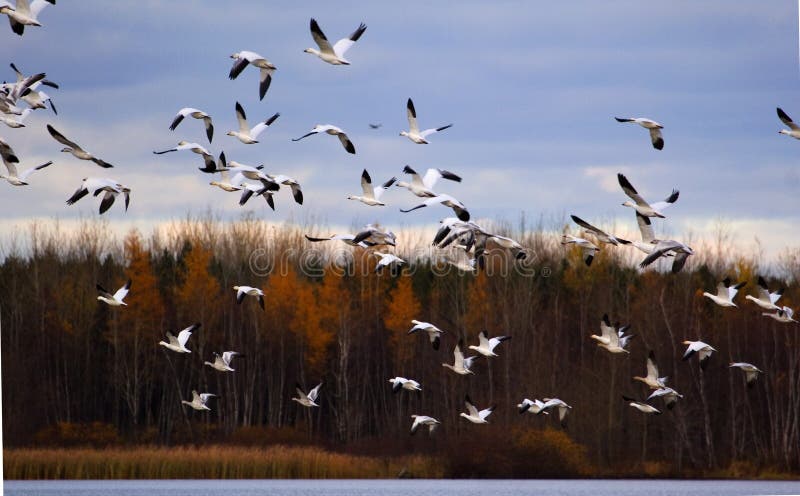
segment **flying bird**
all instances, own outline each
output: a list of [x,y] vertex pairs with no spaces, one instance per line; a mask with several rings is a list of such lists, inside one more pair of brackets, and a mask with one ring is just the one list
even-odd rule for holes
[[388,380],[392,385],[393,393],[396,393],[403,389],[410,391],[421,391],[420,384],[416,381],[402,377],[397,376]]
[[618,122],[625,123],[634,123],[648,129],[653,147],[658,150],[662,150],[664,146],[664,142],[661,130],[664,127],[659,123],[650,119],[644,118],[624,118],[614,117]]
[[598,342],[598,347],[601,347],[613,354],[630,353],[624,346],[630,338],[626,339],[624,344],[621,339],[625,337],[624,332],[631,326],[626,326],[612,325],[607,314],[604,314],[600,324],[601,330],[601,335],[591,335],[590,338]]
[[460,416],[475,424],[487,424],[489,420],[486,420],[496,407],[496,405],[492,405],[485,409],[478,411],[476,407],[467,394],[465,397],[465,405],[468,413],[460,413]]
[[659,370],[656,363],[654,351],[650,349],[646,363],[646,367],[647,373],[645,377],[635,376],[632,379],[642,382],[650,388],[654,390],[664,388],[666,383],[667,377],[659,377]]
[[246,115],[244,110],[240,103],[236,101],[235,110],[239,127],[239,131],[228,131],[226,134],[237,138],[241,142],[245,144],[254,144],[259,142],[257,139],[259,135],[265,131],[280,115],[280,113],[276,113],[268,119],[259,123],[251,129],[249,127],[246,119]]
[[415,320],[411,320],[411,323],[415,325],[409,330],[407,334],[412,334],[422,330],[427,333],[434,350],[439,350],[440,342],[441,335],[445,332],[431,323]]
[[320,28],[316,20],[311,17],[310,24],[310,29],[312,37],[320,49],[310,48],[305,49],[304,52],[315,55],[325,62],[334,65],[350,65],[350,62],[344,58],[345,53],[357,42],[366,29],[366,25],[362,23],[359,26],[348,38],[341,39],[332,46],[325,35]]
[[246,296],[253,296],[258,298],[259,306],[265,311],[264,295],[263,291],[258,288],[247,286],[234,286],[233,288],[237,293],[236,298],[237,304],[241,304],[245,297]]
[[737,307],[733,300],[740,289],[747,284],[744,281],[734,285],[728,276],[722,282],[718,283],[716,295],[706,292],[703,293],[704,296],[710,299],[719,306],[726,307]]
[[682,343],[689,346],[688,347],[683,356],[684,361],[690,359],[695,353],[699,358],[700,364],[702,369],[706,369],[710,356],[717,350],[706,343],[701,341],[691,341],[687,340]]
[[446,363],[442,363],[442,366],[450,369],[457,374],[462,375],[475,374],[470,369],[476,356],[472,356],[465,358],[462,351],[463,345],[463,339],[460,339],[454,349],[454,364],[452,365]]
[[638,410],[643,413],[650,414],[654,414],[658,415],[662,413],[662,412],[651,405],[643,402],[638,401],[633,398],[623,395],[622,398],[632,407]]
[[240,51],[229,56],[234,59],[234,63],[229,73],[229,79],[235,80],[248,65],[252,65],[260,70],[259,97],[262,101],[272,81],[272,75],[276,68],[272,63],[262,56],[252,51]]
[[369,206],[385,206],[385,203],[381,202],[380,198],[383,194],[398,178],[394,177],[379,186],[373,187],[370,175],[366,169],[364,169],[361,176],[361,185],[364,196],[350,195],[346,198],[349,200],[357,200]]
[[751,295],[746,295],[745,298],[752,301],[760,307],[766,310],[779,310],[782,308],[776,305],[776,304],[783,294],[784,288],[781,288],[775,291],[771,291],[763,277],[759,276],[758,281],[758,287],[757,291],[758,297],[754,297]]
[[25,26],[33,26],[42,27],[38,19],[39,14],[47,4],[55,5],[57,0],[33,0],[30,4],[28,0],[16,0],[16,5],[12,8],[5,0],[0,5],[0,14],[4,14],[8,16],[12,31],[18,35],[23,36]]
[[100,294],[97,298],[97,300],[102,301],[111,306],[127,306],[127,304],[123,301],[130,289],[132,280],[129,278],[125,285],[121,287],[113,294],[104,289],[100,284],[96,284],[96,289]]
[[180,353],[191,353],[191,351],[185,346],[192,333],[201,327],[201,323],[196,323],[179,332],[178,336],[176,337],[169,332],[165,333],[169,342],[161,341],[158,344],[170,350]]
[[123,194],[125,198],[125,210],[127,211],[130,201],[130,188],[111,179],[88,177],[83,179],[80,186],[66,202],[68,205],[72,205],[90,193],[94,196],[98,196],[100,193],[104,193],[99,209],[100,214],[105,213],[113,204],[118,194]]
[[638,216],[642,216],[646,218],[653,217],[665,218],[662,211],[676,202],[679,196],[679,190],[673,189],[671,194],[665,200],[650,204],[642,197],[623,174],[617,173],[618,181],[624,193],[634,201],[627,200],[621,205],[634,208]]
[[398,187],[406,188],[418,197],[424,197],[428,198],[437,196],[433,189],[439,179],[442,178],[457,182],[461,182],[462,178],[454,173],[441,169],[433,168],[427,169],[423,178],[413,169],[407,165],[403,168],[403,172],[411,175],[411,182],[398,181],[396,185]]
[[541,411],[545,411],[549,409],[554,408],[558,410],[559,422],[562,427],[566,427],[566,417],[572,407],[560,399],[556,398],[543,398],[544,404]]
[[685,397],[672,388],[664,386],[653,391],[647,399],[647,401],[657,398],[662,398],[664,402],[666,407],[671,410],[675,405],[678,399]]
[[425,139],[430,135],[442,131],[451,127],[451,124],[436,128],[432,128],[420,131],[417,121],[417,116],[413,102],[410,97],[407,102],[407,115],[409,126],[409,131],[401,131],[398,135],[406,137],[416,144],[426,144],[430,143]]
[[630,244],[630,241],[608,234],[592,225],[580,218],[574,215],[571,215],[572,220],[581,227],[585,229],[585,231],[593,235],[599,242],[616,246],[620,244]]
[[320,133],[326,133],[330,135],[337,136],[345,149],[348,153],[355,154],[356,152],[353,144],[343,130],[335,126],[327,124],[322,126],[318,124],[308,133],[298,138],[292,139],[292,141],[299,141],[309,136]]
[[21,186],[28,185],[27,178],[33,173],[52,165],[53,161],[49,161],[41,165],[27,169],[20,174],[17,169],[19,158],[9,144],[0,137],[0,157],[7,170],[8,174],[4,175],[0,174],[0,179],[3,179],[15,186]]
[[754,386],[759,374],[763,374],[763,371],[757,367],[749,363],[743,362],[732,362],[729,364],[729,368],[738,368],[745,373],[746,383],[748,388],[752,388]]
[[210,366],[215,369],[222,372],[231,372],[235,370],[230,366],[233,358],[240,355],[240,353],[233,351],[225,351],[221,355],[215,352],[213,353],[214,357],[214,362],[205,361],[204,364]]
[[777,113],[780,120],[790,129],[783,129],[779,131],[779,134],[787,135],[796,139],[800,139],[800,127],[792,121],[792,120],[781,108],[777,108]]
[[581,249],[582,257],[586,266],[591,266],[593,260],[595,256],[600,249],[599,247],[589,240],[583,237],[577,237],[566,233],[562,235],[561,244],[564,245],[573,244]]
[[381,258],[376,265],[375,270],[376,273],[380,273],[384,267],[388,266],[396,262],[398,265],[402,265],[406,263],[406,261],[395,255],[390,253],[385,253],[375,251],[371,253]]
[[177,127],[186,117],[190,117],[203,120],[207,136],[209,143],[212,142],[214,129],[211,116],[203,111],[195,108],[187,107],[179,110],[177,114],[174,118],[169,128],[173,132]]
[[479,346],[471,345],[467,347],[487,357],[494,357],[499,356],[493,350],[502,342],[511,339],[511,336],[497,336],[489,339],[486,331],[481,331],[479,334]]
[[671,255],[675,255],[671,269],[673,273],[678,273],[684,266],[688,257],[694,253],[690,247],[680,242],[673,240],[659,240],[655,242],[653,250],[639,265],[640,268],[645,268],[661,257],[665,257]]
[[454,197],[446,194],[441,194],[436,196],[428,198],[419,205],[406,209],[400,209],[400,211],[405,213],[429,206],[438,204],[452,208],[459,220],[466,222],[470,220],[470,214],[465,205]]
[[114,166],[109,163],[96,157],[90,153],[84,150],[78,145],[68,139],[49,124],[46,127],[52,137],[57,141],[67,146],[60,151],[62,152],[69,153],[78,159],[91,161],[103,168],[110,168]]
[[527,412],[534,414],[543,414],[547,415],[550,413],[545,410],[545,403],[537,399],[533,400],[524,398],[521,403],[517,405],[518,410],[520,414]]
[[429,430],[429,434],[432,434],[436,428],[441,422],[432,417],[423,415],[410,415],[413,420],[412,426],[410,432],[411,435],[415,434],[420,426],[427,426]]
[[308,394],[304,393],[299,383],[296,383],[296,390],[298,397],[293,397],[292,400],[297,402],[301,405],[307,407],[319,407],[320,405],[316,403],[318,396],[322,383],[319,384],[309,391]]
[[789,306],[784,306],[780,309],[779,309],[773,313],[765,312],[761,315],[769,317],[779,322],[784,323],[799,322],[793,318],[793,311]]
[[181,401],[182,404],[185,404],[196,410],[203,411],[203,410],[210,411],[210,407],[207,406],[208,400],[212,398],[218,396],[210,393],[205,393],[199,394],[195,389],[191,392],[193,397],[191,402],[184,400]]

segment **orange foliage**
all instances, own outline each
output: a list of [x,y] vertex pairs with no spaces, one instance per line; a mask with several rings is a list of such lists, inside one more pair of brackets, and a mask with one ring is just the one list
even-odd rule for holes
[[178,288],[176,292],[177,315],[180,322],[199,320],[208,327],[211,323],[208,314],[219,305],[198,305],[199,302],[208,302],[217,300],[222,290],[218,280],[211,275],[208,270],[212,257],[210,251],[197,244],[188,253],[185,258],[185,269],[182,283]]
[[492,306],[494,302],[490,294],[489,279],[485,272],[481,272],[474,280],[468,290],[467,299],[467,312],[465,318],[465,324],[468,329],[476,333],[480,330],[496,327],[491,319],[497,314],[493,310]]
[[120,316],[119,336],[124,339],[137,340],[145,336],[149,339],[161,334],[165,311],[157,280],[153,272],[149,251],[143,248],[138,232],[134,230],[129,233],[124,242],[124,247],[127,264],[125,275],[133,281],[130,292],[125,301],[128,305],[123,312],[119,312]]
[[411,277],[400,277],[396,285],[388,295],[390,300],[387,306],[387,310],[383,319],[385,327],[390,331],[389,342],[395,351],[396,359],[400,361],[410,358],[411,348],[411,341],[402,339],[410,327],[410,320],[420,318],[421,305],[413,291]]

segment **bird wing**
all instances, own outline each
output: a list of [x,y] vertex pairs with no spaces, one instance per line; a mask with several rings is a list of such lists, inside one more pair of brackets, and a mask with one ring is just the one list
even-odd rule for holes
[[778,116],[782,122],[793,130],[797,130],[800,129],[797,124],[795,124],[792,120],[781,108],[777,108],[777,112]]
[[682,252],[676,254],[673,263],[672,268],[672,272],[675,273],[679,272],[683,268],[690,254],[688,253]]
[[310,30],[313,38],[315,42],[319,47],[321,52],[333,55],[337,55],[325,35],[320,28],[316,20],[312,18],[310,21]]
[[[414,186],[422,188],[428,187],[425,182],[415,170],[410,167],[411,166],[406,165],[403,170],[403,172],[411,175],[411,182]],[[427,173],[426,176],[427,178]]]
[[184,112],[188,113],[189,109],[185,108],[180,110],[173,120],[169,128],[173,132],[177,127],[184,119],[186,115]]
[[0,138],[0,156],[7,167],[11,164],[14,169],[9,168],[9,171],[12,175],[16,175],[16,168],[12,165],[20,162],[12,148],[4,141]]
[[338,137],[343,146],[348,153],[354,154],[356,153],[354,145],[345,133],[342,132],[338,134]]
[[659,150],[662,150],[664,146],[664,142],[662,134],[660,128],[655,127],[649,129],[649,133],[651,138],[651,140],[653,147]]
[[632,199],[637,205],[646,207],[650,205],[640,196],[636,190],[624,175],[618,172],[618,181],[624,193]]
[[571,215],[572,220],[577,224],[593,234],[601,236],[610,237],[605,232],[597,228],[580,218],[574,215]]
[[729,288],[731,287],[731,283],[730,278],[727,278],[717,284],[717,292],[716,297],[723,299],[729,299]]
[[114,300],[121,301],[125,298],[129,291],[132,283],[131,279],[129,279],[124,286],[118,289],[113,296]]
[[485,420],[493,411],[495,407],[495,405],[493,405],[489,407],[478,412],[478,416],[483,420]]
[[[115,200],[117,192],[113,191],[105,191],[99,207],[99,213],[102,214],[106,212],[113,204]],[[96,196],[101,190],[97,190],[95,193]]]
[[251,137],[256,138],[274,122],[280,115],[280,113],[276,113],[265,121],[259,123],[250,130]]
[[340,39],[335,43],[333,47],[333,51],[339,58],[343,57],[346,52],[350,49],[355,42],[359,39],[366,29],[366,24],[360,23],[359,27],[347,38]]
[[240,133],[249,134],[249,127],[246,120],[246,113],[241,105],[237,100],[235,107],[235,111]]
[[267,91],[271,84],[272,74],[275,70],[272,68],[260,68],[259,91],[259,96],[262,101]]
[[57,141],[67,146],[77,150],[81,150],[81,147],[68,139],[49,124],[46,125],[47,129],[50,135]]
[[481,331],[479,334],[479,347],[484,348],[491,349],[489,340],[486,331]]
[[381,185],[374,188],[374,197],[377,201],[382,195],[397,179],[396,177],[392,177],[392,178]]
[[113,296],[105,289],[99,284],[96,284],[96,288],[102,297],[109,299],[113,298]]
[[361,176],[361,184],[363,195],[367,198],[374,198],[374,191],[372,187],[371,178],[367,170],[364,169]]
[[496,336],[498,337],[491,338],[489,341],[489,349],[492,350],[496,347],[502,342],[506,340],[511,339],[511,336]]
[[655,361],[654,353],[651,349],[646,362],[647,373],[647,377],[652,378],[655,380],[659,380],[658,373],[658,368]]
[[239,353],[234,351],[227,351],[222,353],[222,359],[225,364],[229,366],[231,361],[235,356],[239,355]]
[[419,134],[422,138],[424,138],[430,135],[444,130],[450,128],[454,124],[450,124],[436,128],[432,128],[421,131]]
[[177,338],[178,342],[181,346],[185,346],[185,345],[192,333],[199,328],[202,324],[196,323],[186,328],[179,333]]
[[[50,3],[55,4],[55,0],[34,0],[30,5],[30,11],[33,18],[37,18],[39,13]],[[19,2],[17,2],[17,6],[19,6]]]
[[419,129],[416,118],[416,111],[413,102],[410,97],[407,102],[407,116],[409,125],[409,129],[411,133],[418,133]]
[[470,416],[475,417],[480,417],[480,413],[472,402],[469,396],[467,396],[469,395],[465,396],[465,404],[467,411],[468,411]]
[[648,243],[655,239],[653,227],[651,222],[649,218],[640,214],[636,211],[636,219],[640,230],[641,236],[643,242]]
[[665,200],[653,203],[651,206],[654,210],[660,211],[670,206],[678,200],[679,194],[678,190],[673,189],[672,193]]
[[320,383],[311,390],[308,394],[308,399],[312,401],[313,402],[315,402],[318,396],[322,383]]
[[439,178],[443,178],[457,182],[461,182],[462,178],[459,176],[451,172],[445,170],[432,168],[427,170],[425,175],[422,181],[425,187],[426,187],[432,190]]
[[454,368],[464,368],[464,356],[461,348],[463,344],[463,340],[461,338],[454,349]]
[[203,393],[199,395],[200,401],[205,405],[209,399],[216,396],[215,394],[207,393]]
[[249,61],[245,57],[241,57],[234,60],[232,67],[229,73],[229,79],[233,80],[237,78],[245,68],[249,65]]

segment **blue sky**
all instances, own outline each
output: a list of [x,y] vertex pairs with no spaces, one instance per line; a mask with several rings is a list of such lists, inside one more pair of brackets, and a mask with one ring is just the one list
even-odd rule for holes
[[[55,165],[32,177],[29,188],[5,187],[0,198],[2,237],[32,218],[57,218],[66,223],[96,216],[97,202],[86,199],[68,208],[64,203],[85,176],[109,176],[134,188],[129,212],[114,208],[106,215],[113,224],[149,231],[155,224],[210,209],[231,220],[247,210],[268,221],[317,217],[336,227],[377,220],[394,227],[430,226],[451,211],[434,207],[404,214],[398,210],[416,204],[417,198],[400,189],[386,193],[387,208],[371,208],[345,198],[359,192],[360,171],[366,167],[376,182],[402,175],[402,166],[447,168],[464,176],[462,184],[441,183],[438,188],[464,201],[476,219],[517,220],[523,211],[528,218],[565,219],[571,213],[627,233],[636,230],[632,212],[620,205],[625,199],[615,180],[621,170],[647,198],[660,199],[677,187],[682,195],[656,233],[702,237],[719,218],[728,224],[739,244],[748,245],[758,236],[770,256],[799,245],[800,142],[776,133],[782,126],[774,111],[777,105],[800,121],[797,5],[793,2],[672,1],[659,4],[639,1],[506,2],[462,1],[455,7],[442,2],[263,2],[82,0],[49,6],[40,14],[43,28],[28,28],[20,39],[2,22],[0,61],[14,62],[26,73],[43,71],[62,88],[50,92],[60,113],[36,111],[23,129],[0,129],[26,166],[54,159]],[[199,157],[188,153],[153,156],[152,151],[172,147],[181,139],[196,141],[241,163],[264,164],[267,171],[295,176],[304,186],[306,205],[295,206],[288,192],[280,192],[275,213],[259,201],[239,208],[236,196],[207,186],[212,177],[198,172]],[[302,51],[313,44],[307,25],[313,16],[332,41],[350,34],[363,21],[369,28],[348,54],[352,66],[333,67]],[[227,79],[232,53],[242,50],[258,51],[278,67],[266,98],[259,102],[257,72],[249,67],[235,82]],[[281,111],[281,116],[256,145],[244,145],[223,133],[235,127],[234,102],[241,102],[252,121]],[[430,145],[415,145],[397,134],[407,127],[404,103],[412,96],[422,128],[454,123],[454,127],[432,137]],[[46,122],[117,167],[107,171],[63,153],[45,130]],[[167,129],[176,111],[185,106],[199,107],[214,116],[214,143],[207,144],[200,122],[186,121],[173,133]],[[647,116],[664,124],[665,149],[654,151],[644,128],[615,123],[613,116]],[[334,137],[322,135],[291,143],[317,123],[332,123],[347,130],[359,153],[349,156]],[[368,122],[382,122],[381,130],[369,130]]]

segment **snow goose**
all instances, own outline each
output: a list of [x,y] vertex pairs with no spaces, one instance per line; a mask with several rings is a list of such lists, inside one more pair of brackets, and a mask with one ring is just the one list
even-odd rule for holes
[[235,80],[248,65],[252,65],[260,70],[259,96],[262,101],[270,85],[272,77],[272,73],[276,70],[276,67],[264,57],[252,51],[241,51],[231,55],[230,58],[234,59],[234,63],[229,73],[229,79]]
[[643,413],[650,414],[654,414],[658,415],[662,412],[651,405],[638,401],[633,398],[623,395],[622,398],[632,407],[638,410]]
[[13,129],[25,127],[24,120],[34,111],[30,108],[28,108],[23,110],[19,115],[9,114],[0,115],[0,119],[4,124]]
[[796,139],[800,139],[800,127],[792,121],[792,120],[781,108],[777,108],[777,112],[778,116],[783,123],[791,129],[783,129],[779,131],[779,134],[787,135]]
[[647,399],[649,401],[656,398],[662,398],[664,402],[666,407],[671,410],[675,405],[678,399],[685,397],[679,393],[675,390],[669,387],[663,386],[653,391]]
[[485,253],[489,240],[501,248],[509,250],[516,260],[524,260],[527,256],[527,250],[518,242],[508,237],[492,234],[480,230],[478,231],[472,231],[472,242],[474,242],[475,252],[475,257],[478,261],[478,265],[482,270],[485,265]]
[[646,367],[647,373],[645,377],[635,376],[632,379],[642,382],[651,389],[655,390],[664,388],[666,383],[667,377],[659,377],[659,371],[655,359],[654,351],[650,349],[646,363]]
[[227,167],[228,171],[232,172],[235,174],[240,174],[248,179],[260,181],[265,188],[269,191],[278,191],[281,186],[277,183],[261,170],[264,166],[259,166],[257,167],[239,163],[235,161],[230,161]]
[[618,181],[625,194],[632,199],[624,202],[622,206],[634,208],[637,214],[646,217],[654,217],[665,218],[662,211],[675,203],[679,196],[679,190],[673,189],[671,194],[665,200],[650,204],[642,197],[623,174],[618,173]]
[[54,139],[60,143],[61,143],[67,146],[60,151],[62,152],[69,153],[78,159],[91,161],[103,168],[110,168],[114,166],[109,163],[104,161],[94,156],[90,153],[84,150],[78,145],[68,139],[49,124],[47,124],[47,130]]
[[651,264],[662,256],[669,256],[669,254],[674,254],[674,260],[671,269],[673,273],[678,273],[684,266],[688,257],[694,253],[690,247],[680,242],[673,240],[658,240],[655,244],[653,250],[639,265],[640,268],[644,268]]
[[462,178],[454,173],[441,169],[433,168],[427,169],[423,178],[413,169],[407,165],[403,168],[403,172],[411,175],[411,182],[398,181],[396,186],[407,189],[418,197],[434,197],[438,195],[432,190],[439,179],[442,178],[457,182],[461,182]]
[[300,183],[291,177],[281,174],[276,175],[266,174],[266,176],[270,179],[276,184],[285,186],[289,186],[292,192],[293,197],[296,203],[302,205],[303,203],[303,194]]
[[477,271],[476,258],[469,256],[465,245],[458,245],[455,251],[456,255],[454,256],[444,254],[441,258],[446,264],[455,268],[456,270],[469,273],[473,273]]
[[309,136],[320,133],[326,133],[330,135],[337,136],[345,149],[348,153],[355,154],[356,152],[353,144],[343,130],[333,125],[328,124],[322,125],[317,124],[310,132],[298,138],[292,139],[292,141],[299,141]]
[[759,375],[759,374],[763,374],[763,371],[757,367],[749,363],[743,362],[732,362],[729,364],[729,368],[738,368],[745,373],[746,383],[748,388],[754,387],[756,381]]
[[96,289],[100,294],[97,298],[97,300],[102,301],[111,306],[127,306],[127,304],[123,301],[130,289],[132,281],[129,278],[128,281],[113,294],[104,289],[100,284],[96,284]]
[[99,209],[100,214],[105,213],[113,204],[116,198],[117,194],[123,194],[125,198],[125,210],[127,211],[130,200],[130,188],[110,179],[89,177],[83,179],[81,185],[66,202],[68,205],[72,205],[91,192],[93,196],[98,196],[102,191],[104,194]]
[[438,230],[431,244],[440,248],[444,248],[457,239],[459,239],[466,234],[473,232],[484,232],[480,226],[473,222],[463,221],[456,217],[448,217],[439,221],[441,225]]
[[760,307],[766,310],[780,310],[780,307],[776,305],[777,302],[781,297],[785,288],[781,288],[776,291],[771,292],[766,282],[760,275],[758,281],[758,297],[754,297],[751,295],[746,295],[745,298],[752,301]]
[[793,311],[789,306],[784,306],[773,313],[765,312],[761,315],[769,317],[779,322],[783,323],[798,322],[797,320],[793,319]]
[[601,347],[613,354],[630,353],[629,351],[625,349],[621,339],[624,337],[629,337],[625,341],[625,345],[630,338],[630,336],[624,336],[624,331],[630,327],[626,326],[619,327],[619,331],[615,328],[619,325],[612,326],[610,322],[607,314],[604,314],[601,323],[601,335],[591,335],[590,338],[598,342],[598,347]]
[[308,394],[304,393],[299,383],[296,383],[296,390],[298,397],[293,397],[292,400],[295,401],[301,405],[307,407],[319,407],[320,405],[316,403],[316,402],[322,383],[319,384],[309,391]]
[[487,418],[493,411],[496,407],[496,405],[492,405],[485,409],[478,411],[468,395],[465,395],[465,405],[468,413],[460,413],[460,416],[475,424],[488,424]]
[[29,91],[24,93],[20,98],[29,105],[31,109],[45,109],[47,104],[49,104],[51,109],[56,116],[58,113],[51,96],[43,91],[31,88]]
[[698,355],[702,370],[706,368],[710,357],[717,350],[706,343],[699,340],[697,341],[691,341],[687,340],[682,343],[688,346],[688,347],[682,358],[684,361],[690,359],[694,354]]
[[196,410],[205,410],[210,411],[211,409],[207,405],[209,399],[218,396],[211,393],[205,393],[199,394],[195,389],[191,392],[193,397],[191,402],[182,399],[182,404],[185,404]]
[[372,185],[371,178],[367,170],[364,169],[361,176],[361,185],[363,193],[363,196],[350,195],[346,198],[349,200],[357,200],[369,206],[385,206],[385,203],[381,202],[380,198],[383,194],[398,178],[394,177],[379,186],[373,187]]
[[223,372],[231,372],[235,370],[230,366],[233,358],[240,355],[240,353],[233,351],[225,351],[221,355],[215,352],[213,354],[214,358],[214,362],[204,361],[204,365],[208,365],[217,370]]
[[237,304],[241,304],[245,297],[246,296],[253,296],[258,298],[259,306],[265,311],[264,295],[263,291],[258,288],[247,286],[234,286],[233,289],[237,292],[236,296]]
[[476,356],[473,356],[465,358],[462,351],[463,345],[463,339],[460,339],[454,349],[454,364],[452,365],[446,363],[442,363],[442,366],[450,369],[457,374],[462,375],[475,374],[470,369]]
[[169,342],[161,341],[158,344],[170,350],[180,353],[191,353],[191,351],[185,346],[192,333],[201,327],[201,323],[196,323],[179,332],[177,338],[170,332],[165,333]]
[[0,156],[8,172],[8,176],[0,174],[0,179],[3,179],[15,186],[21,186],[28,185],[27,179],[31,174],[48,166],[53,164],[52,160],[46,163],[26,170],[18,174],[17,166],[19,160],[15,152],[5,141],[0,138]]
[[16,4],[13,9],[6,3],[0,5],[0,14],[7,14],[13,32],[21,36],[23,35],[25,26],[36,26],[40,28],[41,24],[38,19],[39,14],[48,3],[55,6],[56,0],[34,0],[30,3],[26,0],[16,0]]
[[521,403],[517,405],[518,410],[520,414],[527,412],[534,414],[543,414],[547,415],[550,413],[545,410],[545,403],[537,399],[533,400],[525,398]]
[[609,234],[599,229],[580,218],[574,215],[571,215],[572,220],[581,227],[585,229],[585,231],[593,235],[599,242],[616,246],[620,244],[630,244],[630,241],[625,240]]
[[458,218],[464,222],[469,221],[470,215],[465,205],[454,197],[446,194],[442,194],[429,198],[419,205],[413,207],[408,209],[400,209],[400,211],[405,213],[432,205],[442,204],[441,205],[452,208]]
[[372,253],[381,258],[377,263],[375,269],[375,273],[381,273],[383,268],[392,264],[396,263],[401,266],[407,262],[394,254],[389,253],[377,252],[378,251]]
[[486,331],[481,331],[479,334],[479,346],[471,345],[467,347],[487,357],[494,357],[498,356],[493,350],[502,342],[511,339],[511,336],[497,336],[489,339]]
[[236,102],[235,109],[237,119],[239,127],[239,131],[228,131],[226,134],[237,138],[241,142],[245,144],[254,144],[259,142],[257,139],[259,135],[265,131],[280,115],[280,113],[276,113],[265,121],[259,123],[251,129],[248,125],[245,112],[243,108],[239,102]]
[[363,248],[366,248],[375,244],[364,241],[356,242],[355,243],[354,239],[356,235],[352,234],[334,234],[328,237],[319,238],[317,237],[312,237],[306,234],[305,237],[308,241],[313,242],[321,242],[333,240],[339,240],[350,246],[359,246]]
[[664,146],[664,142],[661,130],[664,127],[659,123],[647,118],[624,118],[614,117],[618,122],[625,123],[634,123],[648,129],[653,147],[658,150],[662,150]]
[[431,323],[415,320],[411,320],[411,323],[415,325],[409,330],[407,334],[412,334],[422,330],[427,333],[434,350],[439,350],[440,342],[441,335],[445,332]]
[[402,377],[397,376],[388,380],[392,385],[393,393],[396,393],[403,389],[411,391],[421,391],[420,384],[416,381]]
[[320,49],[310,48],[305,49],[304,52],[315,55],[325,62],[334,65],[350,65],[350,62],[344,58],[344,54],[350,49],[366,30],[366,24],[360,23],[359,27],[347,38],[340,39],[332,46],[320,28],[316,20],[311,17],[310,24],[310,29],[313,39]]
[[378,227],[371,224],[367,224],[362,231],[356,234],[355,238],[353,240],[354,243],[367,242],[373,245],[383,245],[396,246],[396,235],[391,231],[385,231]]
[[407,115],[409,126],[409,131],[401,131],[398,135],[407,137],[408,139],[417,144],[428,144],[426,137],[437,132],[450,128],[453,124],[449,124],[441,127],[428,129],[421,131],[419,130],[415,108],[411,98],[409,98],[407,102]]
[[181,122],[187,117],[191,117],[197,119],[202,119],[204,123],[207,137],[210,143],[212,142],[214,129],[211,116],[199,109],[188,107],[180,109],[169,127],[170,131],[174,131]]
[[[227,165],[223,165],[221,168],[217,168],[214,172],[218,172],[220,175],[220,181],[215,180],[209,181],[209,185],[218,187],[224,191],[229,192],[241,191],[244,187],[242,184],[245,180],[243,173],[235,173],[231,179]],[[221,152],[220,159],[224,164],[225,160],[224,152]]]
[[274,192],[269,190],[271,189],[262,185],[256,185],[244,182],[241,184],[242,188],[242,193],[240,197],[239,204],[241,206],[245,205],[248,200],[254,195],[263,197],[268,205],[273,211],[275,210],[274,199]]
[[733,300],[738,292],[747,282],[741,282],[737,284],[733,285],[729,277],[726,277],[722,282],[718,283],[716,295],[706,292],[703,293],[704,296],[710,299],[719,306],[726,307],[737,307]]
[[573,244],[581,249],[582,253],[582,257],[586,266],[590,266],[596,254],[601,249],[586,238],[574,236],[566,233],[562,235],[561,244],[564,245]]
[[566,427],[566,417],[572,407],[560,399],[556,398],[543,398],[544,404],[541,411],[545,411],[549,409],[554,408],[558,410],[558,415],[559,421],[562,427]]
[[174,152],[187,150],[200,155],[207,156],[211,156],[210,152],[204,147],[198,143],[181,140],[176,147],[168,149],[161,151],[153,151],[153,153],[159,155]]
[[429,434],[432,434],[436,428],[441,422],[432,417],[423,415],[410,415],[413,420],[412,426],[410,431],[410,435],[414,435],[420,426],[427,426],[429,430]]

